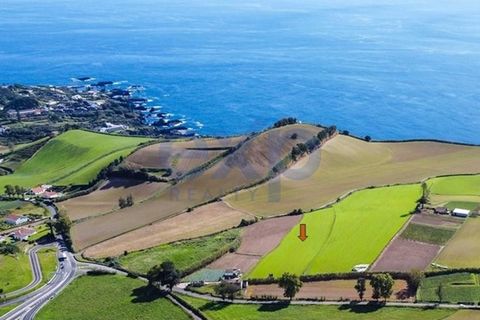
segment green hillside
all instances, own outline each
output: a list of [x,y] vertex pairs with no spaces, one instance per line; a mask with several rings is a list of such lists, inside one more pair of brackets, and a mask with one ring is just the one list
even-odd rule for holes
[[126,156],[141,143],[149,140],[145,138],[128,137],[100,134],[78,130],[73,130],[62,134],[51,140],[29,159],[22,164],[13,174],[0,177],[0,191],[4,191],[4,186],[8,184],[30,187],[46,183],[57,185],[85,184],[95,178],[99,171],[120,156]]

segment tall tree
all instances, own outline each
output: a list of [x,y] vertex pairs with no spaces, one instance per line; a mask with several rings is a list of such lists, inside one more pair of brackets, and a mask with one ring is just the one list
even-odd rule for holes
[[444,290],[443,283],[440,283],[436,290],[436,293],[438,297],[440,303],[442,303],[444,299]]
[[372,298],[377,300],[380,298],[384,298],[385,302],[387,298],[388,298],[392,295],[393,291],[394,280],[393,279],[390,274],[377,274],[372,276],[370,283],[372,287],[373,291]]
[[291,301],[299,291],[303,284],[297,275],[288,273],[284,273],[279,280],[279,284],[278,282],[279,287],[284,289],[284,297],[288,297]]
[[240,289],[240,288],[237,284],[231,283],[224,281],[221,282],[221,283],[214,287],[214,289],[215,293],[221,296],[224,301],[227,298],[231,300],[233,300],[235,296],[235,292],[236,294]]
[[420,201],[423,204],[428,204],[430,201],[430,189],[427,183],[425,182],[423,182],[422,185],[422,197]]
[[11,196],[13,196],[15,192],[15,188],[11,185],[5,185],[5,194],[10,197]]
[[180,279],[180,272],[175,267],[174,263],[170,261],[166,261],[158,265],[157,265],[150,269],[147,274],[147,278],[149,282],[149,285],[154,285],[155,283],[159,283],[162,285],[167,287],[171,291],[175,285],[179,283]]
[[408,289],[411,294],[414,295],[418,289],[421,283],[425,277],[424,273],[418,270],[412,270],[409,275],[407,279]]
[[363,300],[366,289],[366,282],[365,278],[358,278],[356,283],[355,288],[359,296],[359,298],[362,302]]

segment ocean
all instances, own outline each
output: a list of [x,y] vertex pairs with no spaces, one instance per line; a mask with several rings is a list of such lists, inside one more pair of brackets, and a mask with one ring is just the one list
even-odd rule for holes
[[292,116],[306,122],[337,126],[359,136],[369,135],[375,139],[397,139],[428,138],[480,144],[480,1],[476,0],[382,0],[257,0],[174,0],[94,0],[0,0],[0,83],[47,84],[70,85],[73,77],[89,76],[101,80],[123,81],[145,87],[145,94],[154,99],[151,104],[188,122],[199,134],[230,135],[260,130],[282,117]]

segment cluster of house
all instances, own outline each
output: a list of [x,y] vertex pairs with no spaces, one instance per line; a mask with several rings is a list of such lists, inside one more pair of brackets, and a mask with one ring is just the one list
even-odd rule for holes
[[7,237],[9,237],[14,240],[19,241],[28,241],[31,236],[37,233],[36,229],[32,228],[25,227],[21,227],[10,233],[6,235],[0,235],[0,243],[5,242],[7,241]]
[[434,209],[434,211],[435,213],[445,215],[450,215],[458,217],[467,218],[471,213],[471,211],[466,209],[458,208],[452,209],[454,210],[449,210],[448,208],[444,207],[438,207]]
[[105,95],[96,90],[75,93],[72,89],[52,87],[26,87],[19,91],[15,90],[19,96],[28,97],[33,97],[41,104],[37,107],[20,110],[7,110],[7,116],[11,119],[37,119],[47,117],[50,111],[55,111],[55,113],[77,116],[87,112],[95,110],[105,102]]
[[57,192],[52,190],[53,186],[44,184],[31,189],[29,193],[31,195],[45,199],[52,200],[58,198],[62,196],[62,193]]
[[37,118],[48,115],[49,109],[50,108],[44,107],[40,107],[32,109],[16,110],[10,110],[6,113],[10,119],[26,119]]

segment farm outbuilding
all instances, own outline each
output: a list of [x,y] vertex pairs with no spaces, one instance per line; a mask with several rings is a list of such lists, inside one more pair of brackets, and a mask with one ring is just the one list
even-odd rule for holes
[[470,212],[470,210],[463,209],[459,208],[455,208],[452,213],[452,215],[459,217],[463,217],[465,218],[469,216]]
[[438,207],[434,209],[435,213],[440,214],[448,214],[449,212],[448,208],[444,207]]

